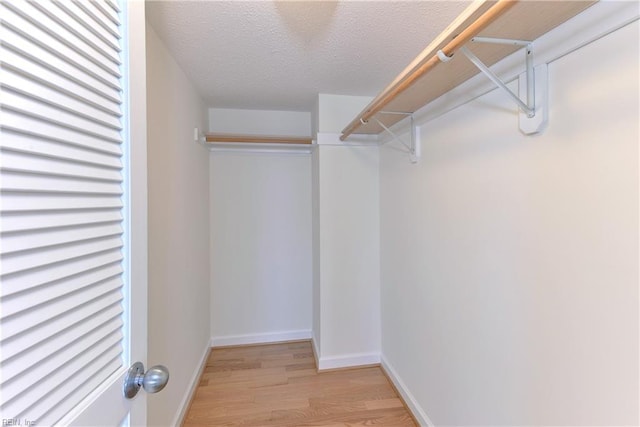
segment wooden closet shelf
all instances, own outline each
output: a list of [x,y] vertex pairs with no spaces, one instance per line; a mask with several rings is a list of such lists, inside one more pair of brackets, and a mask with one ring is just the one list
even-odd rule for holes
[[255,135],[216,134],[206,134],[206,142],[211,143],[236,143],[243,144],[241,143],[262,144],[285,144],[308,145],[312,145],[312,138],[310,137],[271,136]]
[[[374,116],[388,128],[405,117],[395,114],[384,114],[384,111],[412,113],[479,73],[478,69],[462,55],[456,56],[455,52],[474,37],[484,37],[526,40],[532,41],[581,12],[597,1],[560,0],[556,1],[516,1],[510,0],[488,1],[475,1],[429,45],[342,131],[342,141],[353,133],[364,134],[379,134],[385,129],[375,121],[368,121]],[[510,45],[478,43],[471,45],[471,50],[489,67],[519,49],[519,47]],[[446,63],[441,62],[437,55],[439,49],[448,56],[454,56]]]

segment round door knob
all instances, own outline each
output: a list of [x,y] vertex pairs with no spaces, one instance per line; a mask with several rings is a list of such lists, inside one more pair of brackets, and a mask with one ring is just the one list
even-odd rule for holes
[[156,393],[160,391],[165,387],[168,382],[169,378],[169,371],[165,366],[161,365],[156,365],[151,368],[145,373],[143,378],[142,385],[145,391],[149,393]]
[[140,362],[136,362],[130,368],[125,378],[123,392],[125,397],[129,399],[133,398],[142,386],[147,393],[155,393],[160,391],[167,385],[169,378],[169,371],[165,366],[157,365],[151,368],[145,373],[144,370],[144,365]]

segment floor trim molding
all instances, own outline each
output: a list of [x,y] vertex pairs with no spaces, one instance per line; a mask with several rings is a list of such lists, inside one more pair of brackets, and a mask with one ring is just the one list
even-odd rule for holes
[[172,425],[175,426],[181,426],[185,420],[184,420],[189,410],[204,371],[211,351],[211,346],[207,345],[204,351],[197,370],[195,372],[189,384],[188,390],[179,406],[180,410],[177,414]]
[[317,368],[319,372],[345,368],[351,368],[366,367],[380,365],[380,353],[358,353],[356,354],[348,354],[340,356],[324,357],[319,357],[317,364]]
[[282,331],[265,333],[237,335],[217,336],[213,336],[211,339],[210,346],[214,348],[221,347],[244,345],[261,344],[285,342],[291,341],[308,340],[312,338],[311,330],[294,330],[292,331]]
[[316,369],[318,372],[319,360],[319,349],[317,345],[317,341],[315,336],[314,335],[311,339],[311,343]]
[[385,358],[384,355],[381,355],[381,369],[389,379],[411,414],[420,426],[431,427],[435,427],[435,425],[429,418],[425,412],[417,402],[417,401],[397,373]]

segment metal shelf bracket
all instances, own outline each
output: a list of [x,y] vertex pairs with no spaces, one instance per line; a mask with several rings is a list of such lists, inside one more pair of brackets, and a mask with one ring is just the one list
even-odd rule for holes
[[411,163],[417,163],[421,155],[421,150],[420,141],[416,137],[416,126],[415,128],[413,113],[405,112],[379,111],[378,114],[388,114],[403,115],[410,118],[410,139],[408,144],[401,138],[374,116],[373,120],[392,136],[394,140],[398,142],[408,150]]
[[[471,42],[514,45],[525,48],[525,55],[526,71],[518,76],[518,94],[514,93],[496,74],[464,45],[459,49],[475,66],[510,97],[519,106],[519,128],[525,134],[534,134],[543,130],[548,120],[547,91],[548,73],[546,64],[534,67],[533,62],[533,45],[532,41],[511,39],[480,37],[473,37]],[[441,61],[446,62],[452,58],[439,51],[438,56]]]

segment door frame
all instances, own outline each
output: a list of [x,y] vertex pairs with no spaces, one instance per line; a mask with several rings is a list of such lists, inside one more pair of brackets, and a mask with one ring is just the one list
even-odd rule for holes
[[[125,48],[126,80],[126,88],[128,111],[127,123],[129,155],[126,167],[129,184],[128,205],[128,219],[129,251],[128,264],[129,294],[126,300],[129,305],[127,309],[129,326],[128,349],[125,359],[132,363],[138,360],[147,365],[147,307],[148,257],[147,240],[148,236],[147,195],[147,121],[146,98],[146,35],[145,2],[128,0],[126,4]],[[139,393],[131,407],[130,426],[145,426],[147,419],[146,393]]]

